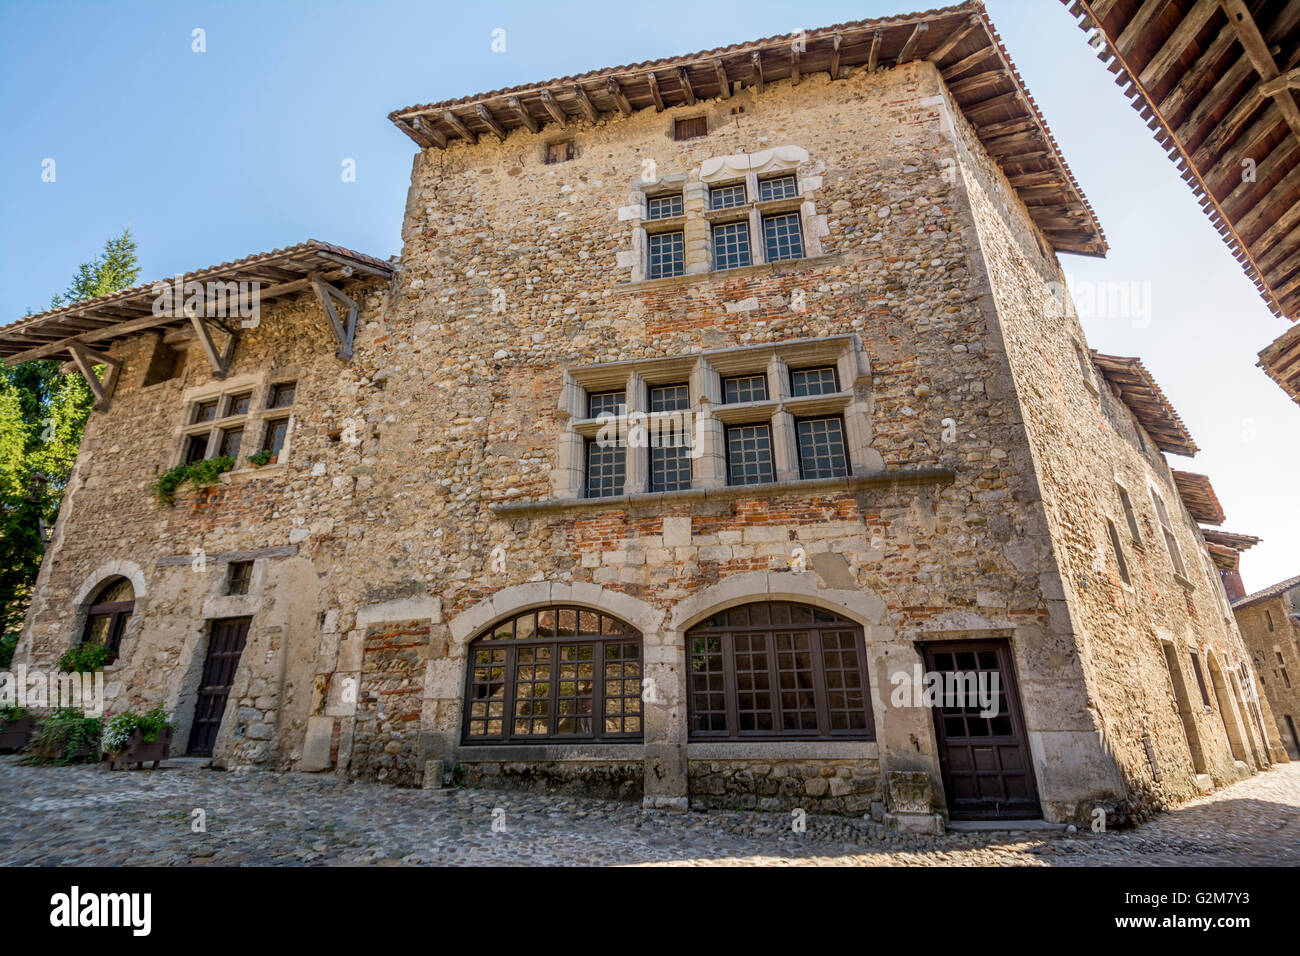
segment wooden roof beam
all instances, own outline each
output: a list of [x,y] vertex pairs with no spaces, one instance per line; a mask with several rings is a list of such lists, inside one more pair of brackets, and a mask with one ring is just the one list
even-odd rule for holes
[[507,99],[507,104],[517,117],[522,125],[532,133],[536,134],[540,130],[540,125],[517,96],[512,96]]
[[791,44],[791,77],[792,85],[798,85],[800,81],[800,64],[801,52],[797,44]]
[[1172,122],[1172,117],[1186,105],[1194,92],[1235,42],[1235,35],[1226,29],[1219,34],[1184,73],[1177,83],[1162,100],[1159,107],[1161,114]]
[[[937,48],[926,58],[937,65],[981,23],[979,16],[972,16],[965,26],[955,31]],[[990,44],[953,65],[954,68],[962,64],[980,59],[994,50],[994,46]]]
[[1182,55],[1191,43],[1209,21],[1220,9],[1217,0],[1197,0],[1196,4],[1185,16],[1167,40],[1142,70],[1139,76],[1139,83],[1148,88],[1164,74]]
[[507,134],[505,130],[484,104],[481,103],[476,105],[475,109],[476,113],[480,119],[498,139],[501,143],[507,139]]
[[731,93],[731,85],[723,62],[720,58],[713,61],[715,75],[719,85],[721,98],[726,99],[730,97]]
[[684,67],[680,67],[677,71],[678,80],[684,96],[686,105],[694,106],[696,101],[696,96],[690,81],[688,69]]
[[567,116],[559,106],[552,92],[546,88],[540,91],[539,97],[544,107],[554,122],[562,127],[567,125]]
[[[1253,16],[1243,0],[1218,0],[1230,23],[1262,81],[1259,91],[1261,95],[1275,97],[1294,134],[1300,136],[1300,110],[1287,84],[1279,86],[1274,82],[1280,73],[1267,43],[1261,33]],[[1264,90],[1266,86],[1275,90],[1271,93]]]
[[984,46],[973,53],[940,70],[946,82],[960,75],[968,69],[984,60],[996,49],[991,46]]
[[477,142],[477,135],[471,131],[461,119],[454,113],[450,110],[445,110],[443,114],[443,121],[455,131],[458,136],[472,144]]
[[412,126],[426,142],[428,146],[445,149],[447,142],[445,134],[435,128],[430,121],[421,115],[416,115],[411,122]]
[[649,71],[645,74],[652,100],[655,106],[656,112],[662,112],[665,108],[661,93],[659,86],[658,78],[653,71]]
[[1127,58],[1140,38],[1146,33],[1147,29],[1155,18],[1166,6],[1169,0],[1143,0],[1142,4],[1130,19],[1128,23],[1115,42],[1115,46],[1122,57]]
[[617,80],[612,76],[607,78],[606,87],[607,92],[610,97],[615,103],[621,114],[625,117],[630,116],[633,112],[630,104],[626,96],[623,92]]
[[[841,57],[842,35],[837,32],[832,36],[832,49],[829,67],[829,76],[832,81],[839,79],[841,67]],[[876,58],[881,40],[881,31],[877,29],[873,39],[868,70],[873,71],[876,65]]]
[[750,55],[753,80],[753,84],[761,95],[764,91],[765,85],[762,65],[761,52],[755,49]]
[[587,121],[592,124],[596,124],[599,118],[599,112],[595,107],[585,89],[579,84],[573,85],[573,91],[582,112]]
[[923,20],[918,22],[896,59],[895,64],[899,66],[910,61],[920,41],[930,29],[930,22]]

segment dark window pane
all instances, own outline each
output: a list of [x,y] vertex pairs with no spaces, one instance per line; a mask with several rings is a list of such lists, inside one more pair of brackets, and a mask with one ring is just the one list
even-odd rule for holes
[[795,197],[799,194],[795,175],[787,175],[759,181],[759,201],[765,201]]
[[273,459],[277,459],[283,448],[289,424],[287,419],[267,421],[262,451],[270,451]]
[[626,413],[626,397],[624,391],[613,391],[609,392],[589,394],[588,403],[588,418],[597,418],[603,415],[622,415]]
[[183,458],[186,465],[203,460],[206,456],[206,451],[209,439],[209,435],[205,433],[200,435],[187,436]]
[[623,495],[626,470],[626,447],[620,443],[611,443],[603,447],[597,439],[589,439],[587,443],[587,460],[586,497],[593,498]]
[[668,233],[652,234],[648,237],[648,264],[647,279],[653,279],[684,275],[684,232],[677,231]]
[[801,478],[841,477],[849,474],[844,444],[842,420],[837,417],[817,419],[803,419],[796,422],[798,441]]
[[651,477],[650,482],[650,491],[655,492],[682,490],[691,488],[692,471],[689,447],[651,447],[650,452]]
[[770,428],[768,424],[747,426],[735,426],[727,429],[728,451],[728,483],[732,485],[754,484],[774,481]]
[[770,262],[800,258],[804,255],[798,213],[793,213],[763,218],[763,224],[766,259]]
[[717,210],[737,207],[745,205],[747,201],[745,185],[741,183],[710,188],[710,209]]
[[268,400],[268,408],[280,408],[292,405],[295,397],[296,383],[289,382],[287,383],[280,383],[272,386]]
[[826,366],[814,368],[791,370],[791,391],[792,397],[800,397],[825,394],[831,394],[839,391],[837,372],[834,366]]
[[235,428],[233,429],[228,429],[222,432],[219,454],[225,456],[229,456],[237,459],[239,454],[240,445],[242,440],[243,428]]
[[676,217],[683,215],[683,195],[678,193],[673,195],[652,197],[647,200],[647,219],[654,220]]
[[232,562],[228,565],[227,584],[227,594],[234,595],[243,595],[248,593],[253,565],[252,561],[242,561],[238,562]]
[[767,400],[768,396],[767,387],[767,379],[765,375],[751,375],[727,378],[723,380],[723,401],[728,404]]
[[200,402],[195,408],[195,412],[193,420],[194,423],[201,423],[215,420],[217,413],[218,401],[210,401]]
[[247,414],[251,401],[251,393],[244,393],[239,395],[231,396],[229,400],[229,404],[226,413],[227,416],[240,415]]
[[713,245],[714,269],[719,271],[751,265],[749,227],[747,222],[740,222],[713,226]]

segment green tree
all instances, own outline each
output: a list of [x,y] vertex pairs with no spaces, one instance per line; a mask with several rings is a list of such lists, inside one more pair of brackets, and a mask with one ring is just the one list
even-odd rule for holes
[[[0,366],[0,666],[7,666],[6,658],[22,625],[43,552],[43,527],[53,525],[73,466],[94,397],[80,374],[61,374],[57,361],[34,361],[18,366]],[[65,292],[52,296],[51,309],[131,287],[139,276],[136,242],[127,228],[107,241],[101,254],[80,265]]]

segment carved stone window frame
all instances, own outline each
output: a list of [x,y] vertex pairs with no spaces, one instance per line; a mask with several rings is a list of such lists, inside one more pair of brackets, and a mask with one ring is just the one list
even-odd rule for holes
[[[288,419],[288,425],[284,442],[276,463],[285,462],[290,455],[295,428],[294,408],[297,404],[302,376],[299,367],[287,367],[210,382],[185,391],[182,397],[182,424],[177,428],[173,466],[184,463],[189,439],[193,436],[208,436],[205,458],[211,458],[219,454],[225,432],[236,427],[244,428],[235,470],[252,467],[244,463],[249,456],[262,448],[270,422]],[[294,403],[272,408],[270,402],[275,387],[295,383]],[[201,403],[218,401],[217,418],[204,422],[194,422],[196,410]],[[232,398],[251,392],[251,397],[247,411],[239,414],[227,414]]]
[[[689,419],[692,438],[703,443],[698,455],[693,454],[691,489],[727,488],[726,428],[731,425],[771,424],[775,482],[800,481],[796,418],[842,416],[849,476],[872,474],[879,467],[879,455],[873,451],[871,376],[869,359],[856,333],[699,352],[686,356],[615,362],[573,368],[566,371],[556,408],[565,426],[558,443],[557,464],[552,476],[554,498],[573,501],[584,497],[586,445],[611,419],[587,417],[588,394],[623,389],[627,397],[626,413],[613,419],[618,426],[631,431],[638,422],[644,423],[649,413],[649,387],[687,382],[690,394]],[[837,369],[839,392],[792,397],[790,368],[832,364]],[[746,374],[766,375],[769,397],[763,401],[723,404],[722,378]],[[650,494],[650,448],[646,444],[626,449],[624,495]]]

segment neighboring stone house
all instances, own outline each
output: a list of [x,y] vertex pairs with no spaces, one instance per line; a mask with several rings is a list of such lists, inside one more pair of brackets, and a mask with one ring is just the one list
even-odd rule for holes
[[[1285,760],[1277,735],[1250,709],[1255,675],[1192,512],[1163,453],[1194,454],[1195,443],[1139,360],[1089,352],[1055,253],[1105,254],[1104,237],[979,3],[940,12],[851,24],[395,112],[392,121],[417,142],[399,267],[316,243],[208,271],[227,282],[247,271],[282,289],[256,325],[212,334],[205,319],[149,318],[147,300],[125,295],[75,305],[0,329],[0,353],[15,361],[66,353],[114,372],[91,419],[16,660],[46,664],[82,636],[117,642],[110,682],[115,707],[163,704],[184,724],[178,738],[219,765],[325,770],[402,785],[545,786],[640,800],[650,807],[722,806],[889,813],[903,825],[933,825],[934,815],[1090,822],[1098,806],[1120,822]],[[289,411],[274,465],[242,468],[159,509],[149,486],[172,463],[220,451],[231,428],[257,443]],[[925,672],[999,678],[991,708],[906,693]],[[324,253],[340,268],[323,289]]]
[[1300,575],[1231,602],[1237,624],[1250,651],[1266,697],[1289,755],[1293,759],[1300,759]]

